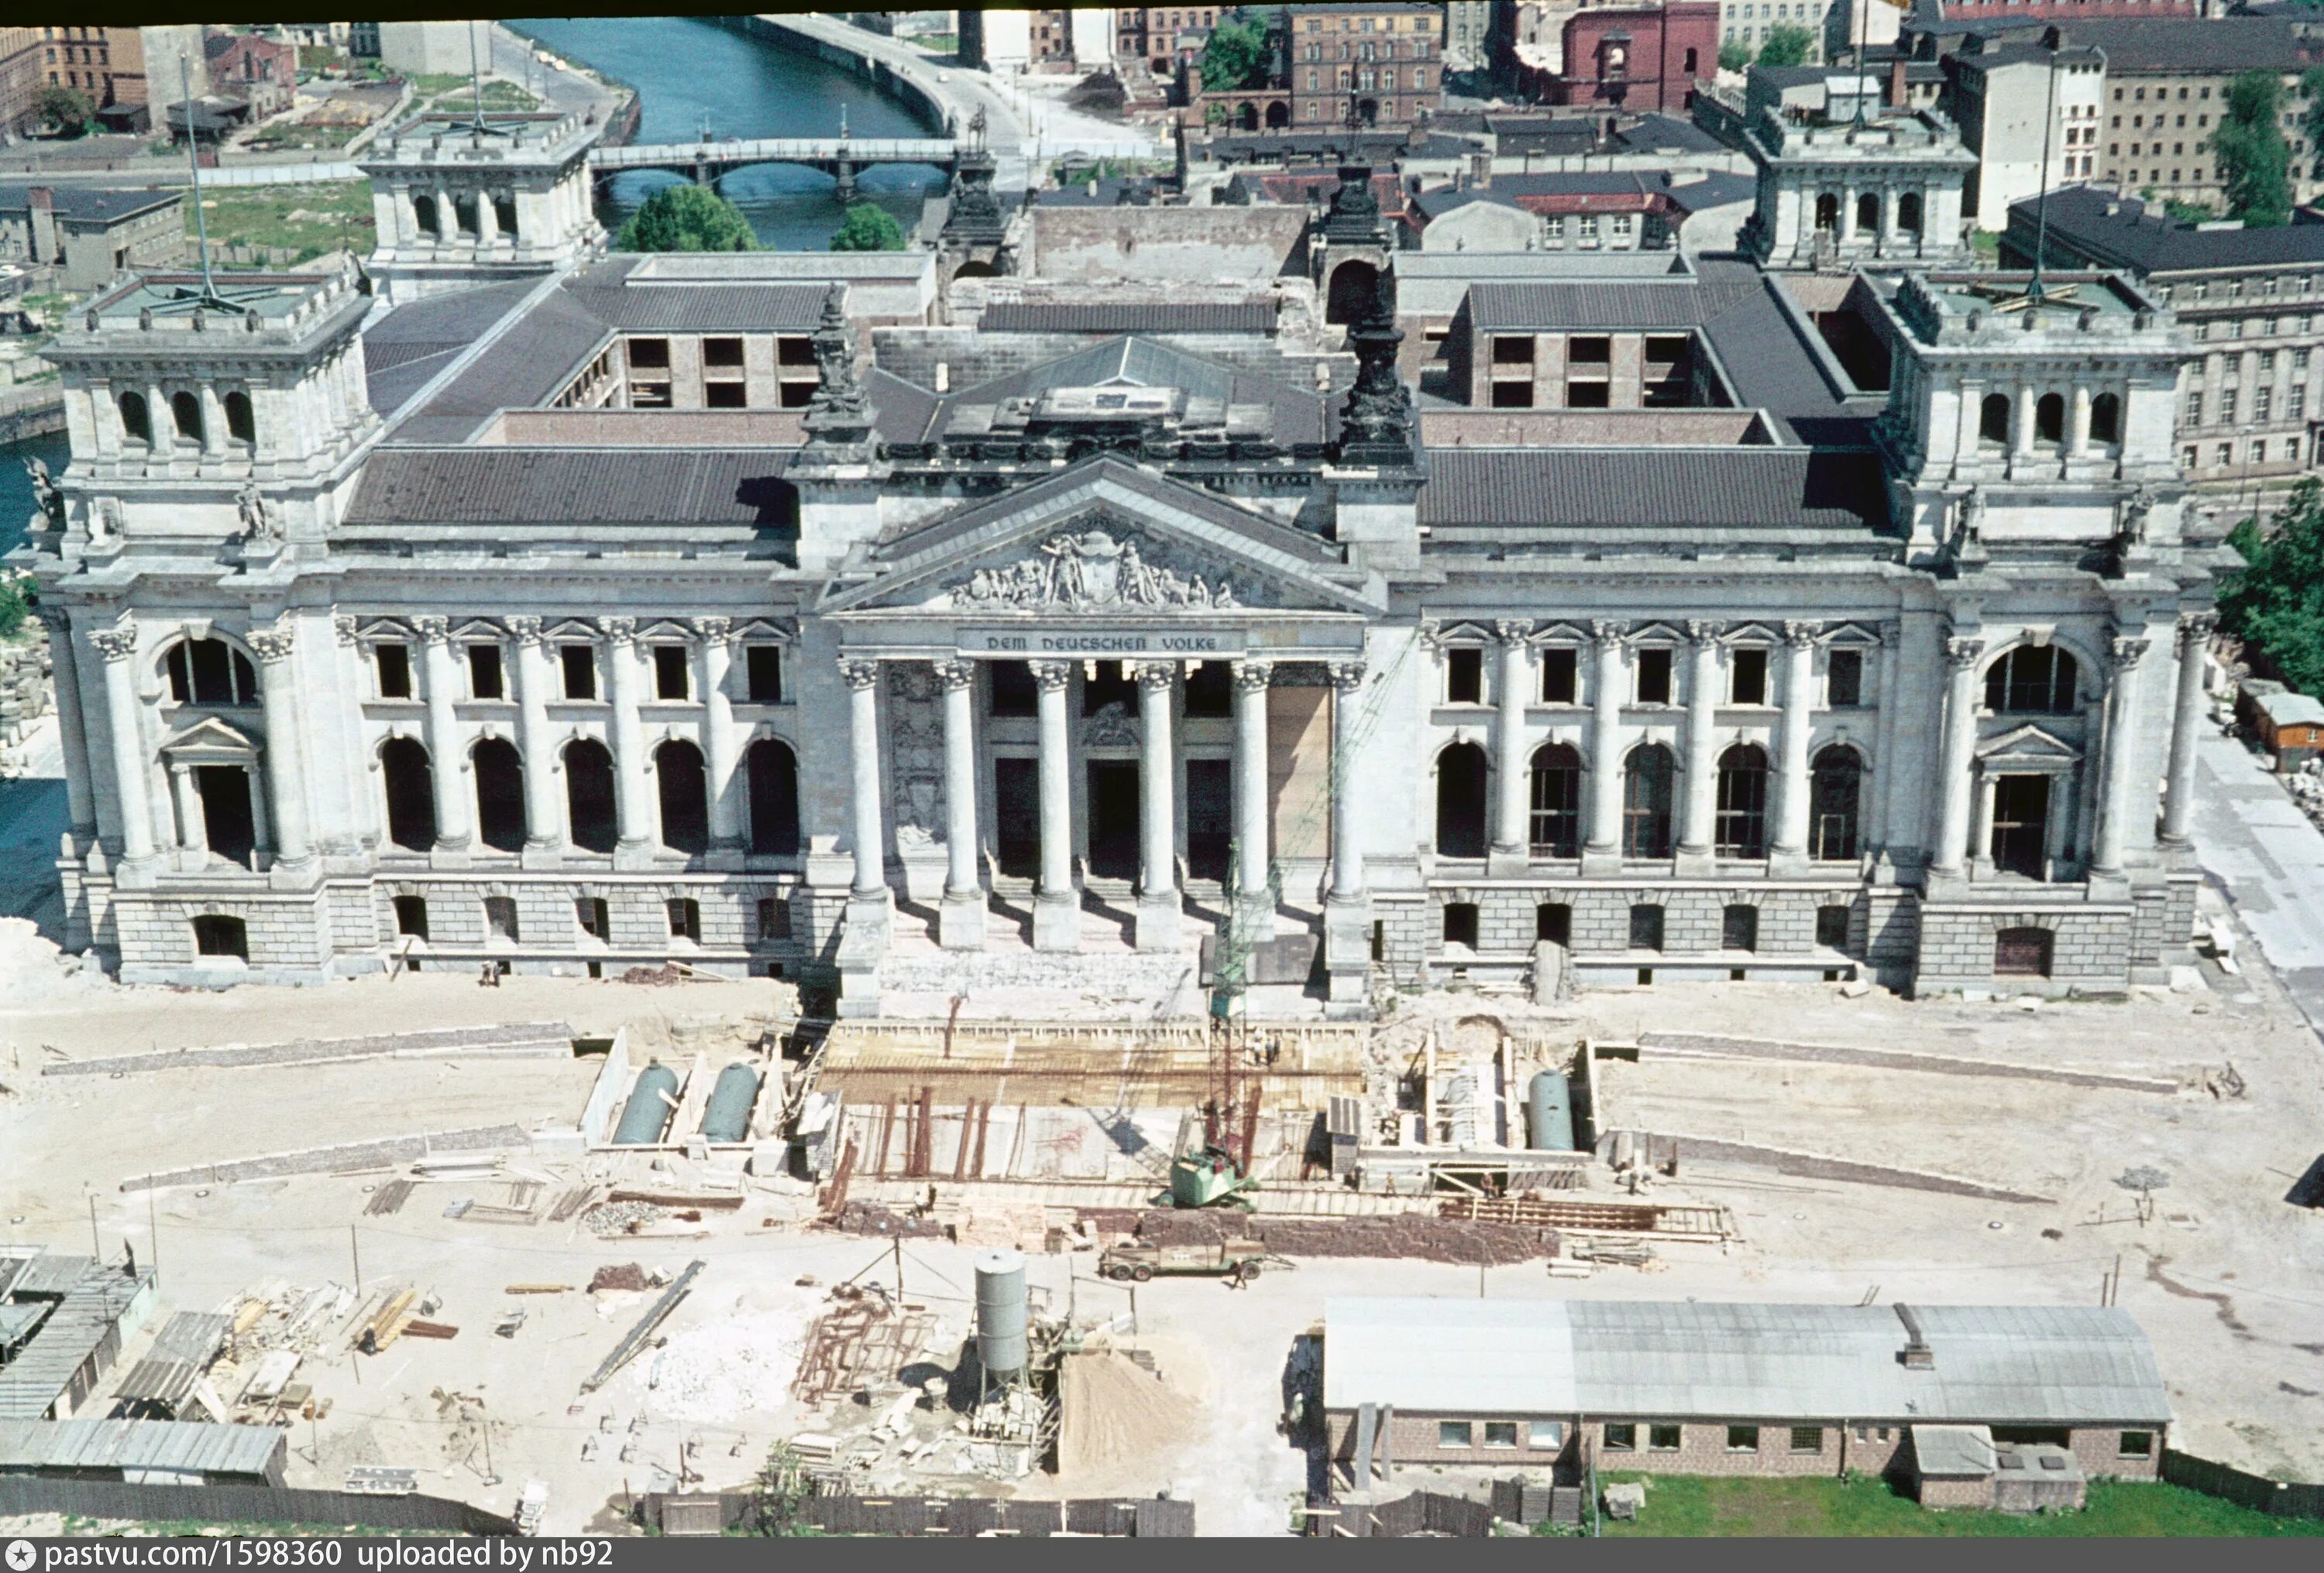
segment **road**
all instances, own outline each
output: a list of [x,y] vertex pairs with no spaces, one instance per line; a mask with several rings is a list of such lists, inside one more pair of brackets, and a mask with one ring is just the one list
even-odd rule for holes
[[2203,869],[2224,886],[2228,898],[2320,1038],[2324,1038],[2324,833],[2307,819],[2256,755],[2236,739],[2208,731],[2199,745],[2194,839]]

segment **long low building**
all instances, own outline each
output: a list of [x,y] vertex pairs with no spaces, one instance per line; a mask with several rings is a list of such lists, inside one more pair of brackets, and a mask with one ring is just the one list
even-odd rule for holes
[[0,1420],[0,1476],[21,1475],[171,1485],[237,1484],[283,1485],[288,1431],[281,1427],[140,1420],[79,1419],[59,1421]]
[[1676,1474],[1828,1475],[1917,1471],[1910,1433],[1936,1426],[1985,1428],[1987,1441],[2064,1449],[2084,1476],[2155,1478],[2172,1412],[2146,1335],[2125,1311],[2097,1307],[1757,1304],[1705,1302],[1339,1297],[1326,1302],[1323,1400],[1333,1459],[1353,1466],[1370,1444],[1372,1463],[1520,1467],[1577,1481],[1590,1467]]

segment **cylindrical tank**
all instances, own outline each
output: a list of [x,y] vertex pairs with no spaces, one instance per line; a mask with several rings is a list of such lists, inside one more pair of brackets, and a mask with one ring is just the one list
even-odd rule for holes
[[707,1142],[731,1144],[747,1139],[750,1116],[760,1089],[760,1076],[754,1066],[738,1060],[723,1069],[709,1096],[701,1136]]
[[1529,1146],[1536,1150],[1572,1151],[1575,1147],[1570,1088],[1563,1072],[1554,1069],[1544,1069],[1532,1079],[1528,1089]]
[[614,1145],[650,1145],[659,1142],[671,1118],[678,1083],[678,1075],[670,1068],[654,1061],[639,1075],[616,1126],[613,1139]]
[[978,1357],[986,1374],[999,1378],[1022,1374],[1028,1364],[1028,1305],[1025,1255],[1014,1249],[995,1249],[980,1253],[974,1259]]

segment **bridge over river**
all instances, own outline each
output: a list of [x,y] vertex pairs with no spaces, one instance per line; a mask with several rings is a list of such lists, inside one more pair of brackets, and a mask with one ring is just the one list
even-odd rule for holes
[[589,155],[594,178],[601,184],[622,171],[660,169],[712,186],[722,174],[744,167],[777,163],[813,167],[836,177],[838,199],[846,203],[855,199],[855,177],[864,167],[876,164],[926,164],[951,173],[967,144],[949,138],[771,138],[706,140],[688,144],[646,144],[596,148]]

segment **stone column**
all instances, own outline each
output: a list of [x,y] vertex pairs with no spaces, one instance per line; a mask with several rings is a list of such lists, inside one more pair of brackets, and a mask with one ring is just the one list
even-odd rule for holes
[[1948,670],[1941,765],[1939,827],[1932,853],[1932,872],[1956,878],[1964,872],[1970,823],[1970,777],[1978,731],[1976,669],[1985,646],[1981,639],[1950,636],[1944,647]]
[[1589,762],[1589,831],[1584,851],[1584,873],[1607,870],[1619,864],[1621,848],[1623,787],[1620,762],[1621,712],[1623,691],[1622,629],[1620,623],[1601,621],[1591,623],[1592,640],[1591,750]]
[[1035,905],[1034,942],[1037,951],[1072,952],[1080,949],[1079,898],[1071,876],[1072,800],[1066,700],[1071,674],[1069,662],[1038,660],[1028,664],[1038,690],[1040,880]]
[[492,190],[480,187],[475,195],[477,223],[476,235],[480,249],[490,249],[498,239],[497,212],[493,205]]
[[264,753],[265,783],[272,809],[273,841],[278,867],[290,872],[303,869],[311,860],[312,849],[300,739],[301,695],[290,663],[296,642],[293,627],[287,620],[271,629],[252,630],[248,642],[260,658],[263,700],[266,729]]
[[531,615],[508,618],[507,624],[516,641],[516,675],[520,706],[519,736],[526,806],[527,833],[522,856],[527,864],[555,862],[565,850],[563,805],[558,800],[555,778],[559,770],[548,713],[556,665],[549,659],[541,620]]
[[1247,660],[1236,663],[1233,671],[1234,696],[1235,863],[1239,919],[1259,938],[1272,937],[1274,915],[1271,885],[1271,832],[1269,809],[1268,696],[1272,668],[1270,663]]
[[455,707],[459,684],[458,664],[451,649],[447,620],[441,617],[420,617],[412,622],[423,643],[423,676],[427,736],[437,822],[436,854],[440,858],[465,859],[472,841],[472,816],[464,750]]
[[1785,654],[1781,735],[1775,782],[1775,795],[1772,853],[1776,858],[1803,861],[1807,858],[1811,802],[1810,747],[1816,624],[1789,621],[1784,625]]
[[173,457],[178,440],[174,409],[167,393],[158,383],[146,388],[151,456],[166,459]]
[[2011,447],[2014,455],[2019,457],[2029,455],[2034,448],[2035,422],[2035,392],[2029,383],[2020,382],[2015,389],[2013,400]]
[[394,189],[392,197],[395,217],[395,242],[407,246],[420,237],[416,209],[410,189],[406,186]]
[[1858,192],[1851,183],[1841,189],[1836,236],[1842,246],[1851,244],[1857,238],[1856,210]]
[[437,238],[447,245],[456,242],[458,235],[458,225],[456,209],[449,191],[440,186],[436,189],[437,215]]
[[2166,805],[2162,828],[2163,840],[2176,846],[2187,843],[2193,803],[2196,748],[2202,722],[2203,664],[2217,621],[2216,613],[2200,612],[2182,619],[2178,630],[2178,668],[2172,732],[2168,768]]
[[2064,452],[2068,457],[2079,457],[2086,451],[2089,437],[2092,397],[2087,385],[2078,384],[2072,390],[2066,429],[2062,434]]
[[973,711],[976,664],[966,659],[937,662],[933,668],[943,691],[947,855],[947,876],[939,918],[939,943],[947,949],[981,949],[984,946],[987,903],[981,879],[977,821],[977,779]]
[[1363,662],[1348,661],[1333,664],[1330,669],[1334,690],[1332,778],[1332,902],[1343,905],[1364,901],[1366,893],[1357,805],[1366,792],[1360,763],[1362,706],[1359,696],[1367,674]]
[[617,863],[639,863],[650,858],[655,841],[655,814],[642,723],[640,662],[634,618],[618,617],[605,620],[610,672],[611,728],[617,777]]
[[1716,709],[1719,695],[1720,668],[1719,625],[1706,621],[1690,621],[1685,630],[1693,645],[1687,694],[1686,751],[1683,808],[1678,854],[1699,864],[1708,862],[1713,851],[1717,787]]
[[155,853],[149,764],[143,737],[134,663],[138,642],[134,621],[124,615],[115,626],[90,632],[89,641],[104,658],[106,709],[121,813],[121,839],[124,860],[134,863],[150,860]]
[[64,759],[69,827],[77,842],[95,835],[97,821],[89,774],[89,759],[75,649],[67,615],[61,609],[43,609],[42,617],[50,644],[61,751]]
[[1180,947],[1183,926],[1183,905],[1176,879],[1176,777],[1177,768],[1172,717],[1180,668],[1176,661],[1149,661],[1138,667],[1141,732],[1140,774],[1141,866],[1135,943],[1140,951],[1174,951]]
[[1496,878],[1523,876],[1529,863],[1530,832],[1530,778],[1526,746],[1526,708],[1531,691],[1531,654],[1527,638],[1531,625],[1517,621],[1497,622],[1494,629],[1500,642],[1499,669],[1496,678],[1494,741],[1496,788],[1489,873]]
[[2093,875],[2118,875],[2123,869],[2125,841],[2136,786],[2136,695],[2139,667],[2151,643],[2145,638],[2117,636],[2111,642],[2107,655],[2111,678],[2106,731],[2102,791],[2092,869]]
[[1895,764],[1898,749],[1902,624],[1891,622],[1880,627],[1881,653],[1877,675],[1876,736],[1876,751],[1867,784],[1870,796],[1867,845],[1884,860],[1888,858],[1892,803],[1900,773]]
[[852,777],[852,831],[853,874],[850,895],[852,903],[884,903],[887,894],[881,771],[881,741],[877,701],[881,663],[871,659],[843,659],[839,667],[850,694],[850,726]]
[[1972,814],[1967,860],[1969,868],[1980,877],[1990,874],[1994,867],[1992,847],[1997,780],[1977,768],[1973,762],[1971,782]]
[[200,446],[204,458],[222,457],[226,451],[227,437],[224,405],[212,383],[206,382],[198,386],[196,391],[201,412],[202,427]]
[[708,820],[712,857],[737,866],[742,851],[742,828],[738,809],[736,780],[740,752],[729,685],[733,638],[733,622],[726,617],[712,616],[696,620],[700,657],[699,686],[705,708],[704,731]]
[[180,860],[181,869],[198,869],[207,863],[208,851],[206,819],[191,767],[174,757],[166,762],[176,814],[179,846],[187,856]]

